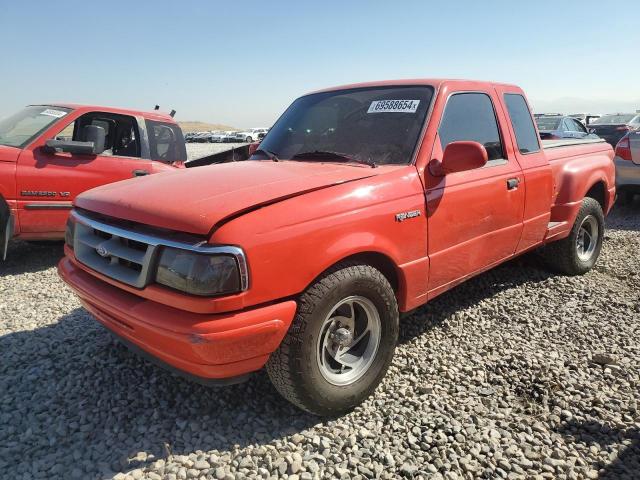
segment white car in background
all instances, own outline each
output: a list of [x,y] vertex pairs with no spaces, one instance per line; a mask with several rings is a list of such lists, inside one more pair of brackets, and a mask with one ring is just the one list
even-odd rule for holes
[[235,140],[241,142],[251,143],[260,139],[264,137],[268,130],[268,128],[252,128],[247,130],[236,132],[234,136]]
[[212,143],[225,143],[229,141],[229,137],[228,132],[222,131],[215,131],[210,134],[209,141]]

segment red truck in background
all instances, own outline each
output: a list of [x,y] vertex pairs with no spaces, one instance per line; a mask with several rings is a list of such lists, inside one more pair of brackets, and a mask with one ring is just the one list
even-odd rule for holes
[[129,178],[183,167],[187,157],[182,131],[171,116],[158,112],[144,112],[96,106],[85,106],[67,104],[31,105],[12,116],[0,121],[0,256],[4,259],[9,240],[14,237],[26,240],[42,240],[63,239],[66,221],[74,199],[79,193],[97,186]]
[[[418,79],[352,85],[316,92],[297,99],[283,114],[248,161],[183,171],[99,187],[78,197],[67,228],[65,256],[58,265],[60,276],[76,291],[85,307],[125,344],[170,369],[205,383],[232,382],[264,366],[278,391],[297,406],[317,414],[335,414],[352,408],[373,392],[390,364],[397,340],[399,313],[414,309],[469,278],[525,252],[538,249],[548,266],[567,275],[584,274],[596,264],[604,236],[604,217],[613,205],[615,194],[613,149],[601,139],[541,142],[523,92],[516,86],[476,81]],[[165,201],[168,191],[182,200],[178,203]]]

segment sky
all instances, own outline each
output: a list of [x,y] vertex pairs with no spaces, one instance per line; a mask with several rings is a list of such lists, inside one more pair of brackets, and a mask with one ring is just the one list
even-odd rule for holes
[[158,104],[165,110],[177,109],[176,120],[197,120],[246,128],[269,126],[295,98],[307,92],[331,86],[364,81],[426,77],[465,78],[514,83],[525,89],[535,110],[569,113],[589,112],[594,113],[640,109],[640,17],[631,8],[633,2],[616,3],[615,9],[603,0],[521,1],[331,1],[163,1],[24,1],[0,0],[0,43],[3,47],[0,74],[0,118],[12,113],[28,103],[67,102],[97,104],[147,110]]

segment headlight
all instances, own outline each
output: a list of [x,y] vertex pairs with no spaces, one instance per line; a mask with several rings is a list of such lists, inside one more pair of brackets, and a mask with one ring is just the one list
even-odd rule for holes
[[69,248],[73,249],[74,247],[75,222],[70,216],[67,220],[66,224],[65,235],[65,243]]
[[156,282],[169,287],[195,295],[205,296],[235,293],[241,291],[241,277],[238,263],[234,255],[199,253],[167,247],[164,247],[157,267]]

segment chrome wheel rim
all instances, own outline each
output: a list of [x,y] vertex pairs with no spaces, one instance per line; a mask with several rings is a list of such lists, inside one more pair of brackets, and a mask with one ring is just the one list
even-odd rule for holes
[[358,380],[367,372],[374,360],[379,347],[381,328],[380,316],[376,307],[369,299],[361,296],[350,296],[337,303],[323,321],[321,328],[317,346],[317,364],[322,375],[330,384],[342,386],[350,384]]
[[576,243],[577,253],[578,257],[581,261],[585,262],[591,259],[597,246],[599,231],[598,223],[595,217],[591,215],[587,215],[583,220],[579,228]]

